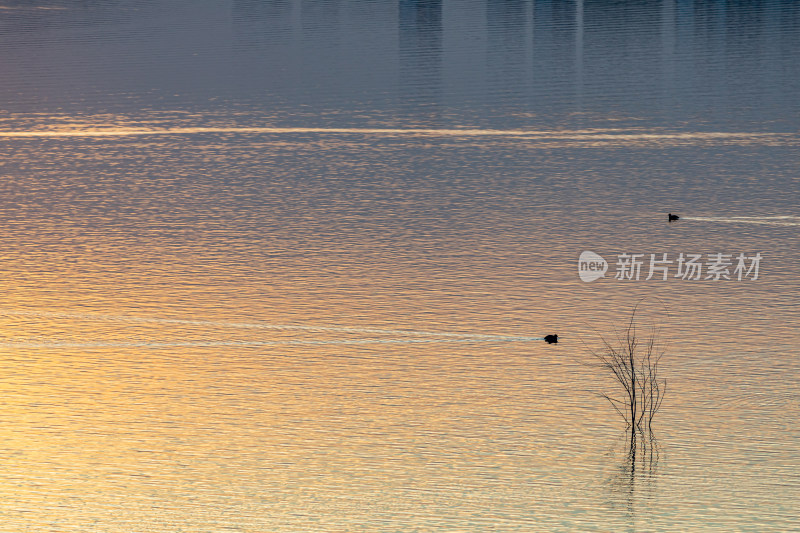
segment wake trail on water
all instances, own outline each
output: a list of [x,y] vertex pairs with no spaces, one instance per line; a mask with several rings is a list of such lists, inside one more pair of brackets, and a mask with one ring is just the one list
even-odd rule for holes
[[539,340],[544,339],[520,338],[509,337],[494,339],[450,339],[446,338],[436,339],[358,339],[336,340],[298,340],[276,341],[220,341],[222,340],[168,342],[148,341],[114,342],[79,342],[51,340],[12,339],[0,342],[0,348],[164,348],[187,347],[248,347],[271,346],[295,346],[357,345],[406,344],[435,343],[470,343],[481,342],[485,343]]
[[800,216],[787,215],[781,216],[742,216],[720,217],[703,217],[681,216],[679,220],[685,220],[707,222],[726,223],[749,224],[774,225],[785,226],[800,226]]
[[172,319],[118,315],[11,310],[0,310],[0,316],[11,317],[26,317],[46,319],[64,319],[101,322],[118,322],[132,324],[157,324],[179,326],[194,326],[206,328],[289,331],[295,331],[317,333],[336,333],[380,335],[391,335],[396,338],[318,339],[307,339],[235,341],[212,339],[208,340],[182,341],[87,342],[34,339],[10,339],[0,340],[0,347],[37,348],[60,347],[85,348],[118,347],[151,347],[262,346],[310,345],[408,344],[446,342],[524,342],[545,340],[540,336],[525,336],[500,334],[440,332],[396,329],[370,328],[342,326],[322,326],[252,322],[211,321],[207,320]]

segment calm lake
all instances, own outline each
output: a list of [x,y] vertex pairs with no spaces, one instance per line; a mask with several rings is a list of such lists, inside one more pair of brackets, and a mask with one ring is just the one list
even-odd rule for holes
[[[563,0],[0,0],[0,457],[0,531],[18,532],[733,531],[774,532],[800,530],[800,67],[800,3],[774,0]],[[640,332],[655,324],[666,349],[659,369],[669,385],[649,445],[630,458],[624,422],[600,393],[615,393],[615,381],[590,363],[590,352],[626,326],[636,305]],[[578,258],[587,250],[606,262],[605,276],[583,282]],[[558,333],[559,344],[546,344],[541,337]]]

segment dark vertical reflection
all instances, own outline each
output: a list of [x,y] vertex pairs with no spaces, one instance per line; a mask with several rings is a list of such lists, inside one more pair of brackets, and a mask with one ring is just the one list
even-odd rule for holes
[[337,64],[343,63],[341,55],[342,5],[341,0],[300,0],[300,22],[302,29],[302,48],[304,65],[303,70],[309,74],[327,72]]
[[652,1],[611,3],[600,0],[585,0],[583,4],[583,78],[586,110],[596,113],[620,113],[615,108],[626,107],[625,113],[637,116],[646,110],[649,114],[655,108],[659,94],[659,83],[661,72],[659,55],[661,46],[659,35],[661,28],[660,2]]
[[301,16],[303,31],[308,34],[329,34],[334,33],[339,26],[341,21],[341,0],[301,0]]
[[758,47],[759,51],[759,63],[761,67],[761,74],[760,78],[765,91],[765,99],[769,101],[780,101],[782,82],[780,78],[781,62],[781,10],[767,1],[760,6],[761,14],[761,21]]
[[423,115],[437,114],[441,96],[442,40],[442,0],[399,0],[399,37],[400,97],[403,104],[420,110]]
[[487,28],[487,71],[491,94],[504,93],[510,93],[518,97],[524,89],[527,71],[526,56],[525,14],[527,1],[521,0],[488,0],[486,6]]
[[342,20],[343,2],[339,0],[300,0],[300,24],[301,30],[300,51],[299,86],[293,89],[302,93],[307,93],[310,97],[307,101],[312,105],[320,105],[325,108],[332,107],[328,102],[343,101],[353,92],[353,76],[350,69],[358,70],[359,66],[351,67],[342,49]]
[[575,86],[576,109],[579,113],[583,111],[583,96],[584,74],[583,66],[584,60],[584,0],[576,0],[575,13]]
[[660,40],[661,52],[660,57],[662,67],[661,70],[661,83],[662,107],[665,108],[673,105],[675,92],[676,60],[675,56],[677,35],[676,20],[677,15],[676,0],[663,0],[661,8],[661,23]]
[[292,5],[290,0],[271,0],[267,1],[255,0],[233,0],[231,12],[232,23],[234,27],[235,43],[241,49],[259,48],[265,46],[285,43],[291,40],[292,34]]
[[538,109],[548,109],[556,113],[571,112],[574,108],[570,96],[563,89],[574,85],[576,77],[575,53],[576,31],[575,18],[577,6],[575,1],[541,0],[534,2],[533,11],[532,69],[534,104]]
[[232,48],[234,55],[230,59],[231,64],[235,69],[235,75],[231,77],[232,85],[239,87],[241,92],[253,94],[264,94],[259,88],[268,87],[272,88],[281,87],[283,91],[289,91],[297,82],[298,56],[295,49],[293,22],[293,6],[291,0],[233,0],[231,8]]
[[670,111],[685,121],[686,113],[680,113],[680,100],[682,96],[692,94],[694,79],[693,66],[694,59],[692,51],[695,45],[695,16],[693,3],[685,0],[677,0],[675,6],[674,26],[675,38],[675,58],[674,62],[675,78],[672,95],[675,104]]

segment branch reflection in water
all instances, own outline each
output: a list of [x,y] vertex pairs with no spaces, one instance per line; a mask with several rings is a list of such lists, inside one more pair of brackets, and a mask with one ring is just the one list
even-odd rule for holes
[[648,500],[654,497],[658,477],[659,463],[661,451],[658,441],[652,431],[646,431],[630,428],[623,433],[620,439],[616,441],[610,450],[608,455],[617,461],[613,470],[606,483],[609,489],[610,503],[611,508],[621,508],[629,522],[629,531],[636,531],[636,524],[639,517],[637,512],[643,500]]

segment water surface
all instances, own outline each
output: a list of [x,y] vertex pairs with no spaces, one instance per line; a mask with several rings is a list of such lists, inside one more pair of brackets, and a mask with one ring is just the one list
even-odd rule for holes
[[[793,2],[313,1],[123,1],[104,3],[48,1],[0,4],[0,244],[0,343],[4,466],[0,486],[0,524],[13,531],[785,531],[798,528],[800,378],[796,217],[800,215],[798,108],[800,13]],[[657,444],[630,462],[620,419],[595,393],[613,385],[585,363],[590,348],[625,321],[638,302],[643,323],[656,320],[669,347],[662,366],[670,387],[656,426]],[[614,280],[617,254],[743,253],[764,255],[757,280]],[[611,263],[605,279],[581,282],[576,261],[583,250],[595,251]],[[532,339],[558,332],[558,346]],[[684,217],[668,225],[667,211]]]

